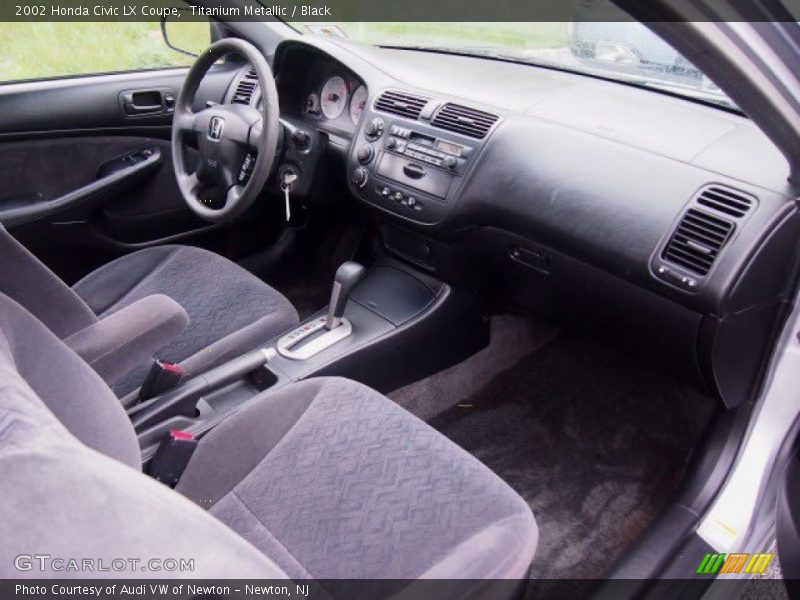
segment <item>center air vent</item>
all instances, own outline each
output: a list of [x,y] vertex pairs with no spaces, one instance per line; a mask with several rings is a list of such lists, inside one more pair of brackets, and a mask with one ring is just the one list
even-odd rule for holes
[[705,187],[701,190],[696,199],[697,203],[728,215],[738,218],[744,216],[751,208],[755,204],[755,199],[751,196],[734,189],[717,185],[713,185]]
[[251,68],[240,80],[235,91],[232,101],[234,103],[249,105],[251,104],[251,100],[258,85],[256,71]]
[[386,112],[395,114],[417,120],[423,108],[427,103],[429,99],[405,93],[390,91],[386,91],[380,95],[375,104],[375,109]]
[[448,103],[439,110],[432,120],[434,126],[478,139],[483,139],[498,119],[496,115],[456,104]]
[[703,211],[691,208],[684,215],[665,248],[662,255],[663,259],[680,266],[700,276],[706,275],[709,271],[720,251],[730,238],[734,230],[734,223],[711,215]]

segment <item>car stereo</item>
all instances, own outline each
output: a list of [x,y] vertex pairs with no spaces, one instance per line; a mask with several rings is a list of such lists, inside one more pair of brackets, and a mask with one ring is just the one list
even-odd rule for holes
[[365,125],[356,140],[350,159],[350,183],[357,196],[388,211],[417,221],[432,223],[442,218],[449,201],[470,164],[470,160],[476,149],[474,144],[444,136],[430,127],[418,122],[413,128],[373,115],[366,115]]

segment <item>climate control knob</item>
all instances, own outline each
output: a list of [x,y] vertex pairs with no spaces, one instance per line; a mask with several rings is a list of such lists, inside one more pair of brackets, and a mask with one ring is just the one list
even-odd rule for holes
[[357,158],[358,162],[362,165],[366,165],[372,161],[374,155],[374,151],[371,145],[365,144],[360,147],[357,152]]
[[366,138],[372,141],[379,139],[383,134],[385,126],[383,119],[376,117],[369,121],[365,127],[364,133]]
[[451,156],[445,156],[442,160],[442,164],[445,168],[449,169],[453,169],[457,166],[457,161],[455,157]]
[[365,167],[361,166],[354,169],[352,173],[350,178],[353,185],[358,188],[361,189],[365,187],[369,179],[369,171]]

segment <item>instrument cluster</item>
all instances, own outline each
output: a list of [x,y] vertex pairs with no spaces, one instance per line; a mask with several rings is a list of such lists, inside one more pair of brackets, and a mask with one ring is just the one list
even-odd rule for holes
[[332,121],[341,121],[348,119],[352,125],[357,125],[361,118],[368,99],[368,93],[366,88],[358,79],[339,74],[334,74],[324,79],[306,95],[302,109],[303,114],[310,117]]

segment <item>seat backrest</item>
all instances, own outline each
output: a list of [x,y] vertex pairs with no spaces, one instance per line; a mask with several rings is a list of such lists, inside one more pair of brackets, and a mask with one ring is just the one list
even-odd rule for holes
[[[0,294],[0,482],[3,491],[0,498],[0,578],[78,577],[167,578],[284,578],[285,574],[259,551],[196,504],[141,473],[138,447],[132,428],[116,398],[98,376],[48,330],[17,304]],[[64,570],[65,564],[56,559],[87,558],[93,565],[78,564],[78,570]],[[116,558],[121,570],[97,571],[100,560],[108,567]],[[46,554],[50,559],[35,558]]]
[[141,468],[140,451],[133,427],[117,398],[97,373],[24,308],[8,297],[0,294],[0,366],[13,370],[17,377],[24,381],[55,416],[72,434],[88,446],[137,469]]
[[2,259],[0,270],[0,294],[5,294],[26,308],[60,338],[63,339],[93,323],[98,319],[88,305],[68,286],[21,244],[0,224],[0,255]]

